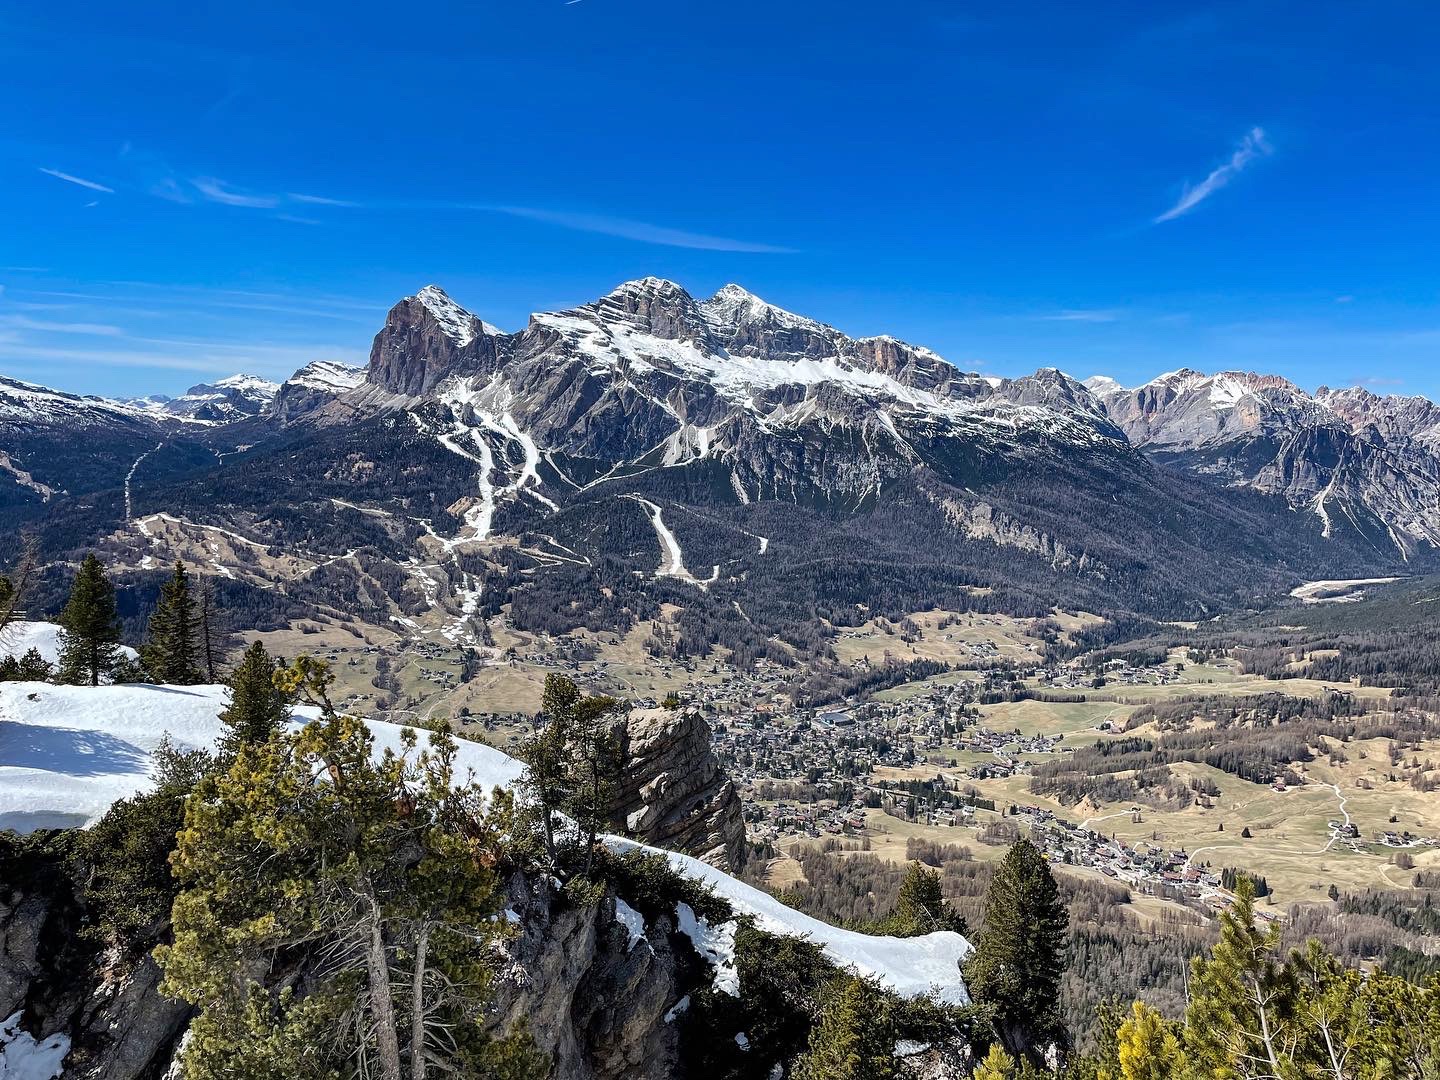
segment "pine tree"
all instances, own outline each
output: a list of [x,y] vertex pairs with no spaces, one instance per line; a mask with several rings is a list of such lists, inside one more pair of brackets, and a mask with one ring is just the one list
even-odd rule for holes
[[67,603],[60,616],[61,633],[60,638],[59,678],[62,683],[99,685],[100,679],[113,671],[120,658],[119,644],[120,630],[116,607],[115,590],[98,559],[91,554],[86,556],[77,573]]
[[569,796],[566,807],[584,836],[586,858],[585,875],[591,872],[598,833],[609,822],[609,807],[614,798],[623,767],[623,747],[620,727],[614,718],[622,703],[613,697],[594,695],[577,700],[571,720],[568,750]]
[[580,694],[573,681],[561,674],[549,674],[546,679],[542,695],[542,709],[547,723],[525,744],[521,756],[528,766],[520,785],[540,820],[546,855],[550,865],[554,866],[557,858],[555,838],[556,815],[562,810],[570,794],[566,746]]
[[289,696],[275,686],[276,663],[259,640],[247,648],[240,663],[229,676],[230,702],[219,718],[224,728],[218,741],[217,748],[223,761],[232,761],[244,746],[260,746],[283,730],[290,715]]
[[889,1002],[883,990],[873,981],[858,977],[842,977],[830,992],[810,1033],[807,1052],[796,1063],[795,1080],[893,1080],[903,1075],[902,1067],[894,1052],[895,1034]]
[[1243,873],[1238,881],[1236,904],[1221,917],[1221,939],[1208,958],[1195,959],[1183,1027],[1163,1018],[1139,1001],[1110,1038],[1106,1009],[1102,1009],[1101,1044],[1096,1054],[1068,1064],[1067,1075],[1074,1080],[1164,1080],[1178,1077],[1217,1080],[1425,1080],[1440,1076],[1440,978],[1421,986],[1380,969],[1364,972],[1346,967],[1315,940],[1281,959],[1278,927],[1256,929],[1253,884]]
[[1018,1071],[1015,1060],[1004,1049],[999,1043],[993,1043],[985,1056],[976,1068],[973,1075],[974,1080],[1016,1080]]
[[54,673],[54,668],[40,653],[37,648],[33,647],[20,657],[8,656],[0,659],[0,682],[32,681],[37,682],[49,681]]
[[213,579],[206,577],[199,582],[196,601],[198,661],[207,681],[213,684],[221,681],[224,660],[231,642],[231,635],[223,626],[217,605]]
[[[173,904],[173,945],[155,952],[165,972],[164,991],[198,1007],[181,1060],[185,1079],[374,1077],[380,1080],[425,1080],[441,1076],[543,1076],[523,1041],[499,1043],[484,1038],[480,1023],[489,999],[498,942],[510,931],[498,912],[503,899],[493,867],[504,858],[504,838],[514,829],[507,800],[459,780],[454,737],[437,731],[421,751],[415,731],[402,732],[400,752],[377,753],[364,723],[335,713],[328,700],[329,670],[324,664],[302,657],[276,680],[289,692],[322,704],[322,716],[299,731],[243,747],[227,771],[205,777],[187,804],[171,865],[183,888]],[[291,963],[309,957],[298,982]]]
[[1187,1030],[1201,1037],[1187,1040],[1187,1049],[1198,1067],[1210,1075],[1238,1069],[1243,1077],[1261,1074],[1282,1075],[1282,1019],[1292,1008],[1296,989],[1293,976],[1278,959],[1281,928],[1275,923],[1263,932],[1255,927],[1254,886],[1248,875],[1238,874],[1235,887],[1236,903],[1220,917],[1220,938],[1209,959],[1197,957],[1192,965]]
[[543,727],[526,744],[521,754],[528,768],[520,784],[534,813],[540,817],[541,834],[550,866],[558,860],[555,827],[558,813],[567,812],[579,828],[579,838],[586,846],[586,874],[592,868],[594,843],[599,832],[608,822],[608,812],[623,766],[623,743],[615,715],[624,706],[620,700],[603,695],[582,696],[572,679],[559,673],[547,676],[542,696]]
[[1117,1052],[1121,1080],[1171,1080],[1183,1073],[1185,1060],[1178,1025],[1168,1021],[1155,1010],[1137,1000],[1132,1003],[1131,1015],[1120,1025],[1117,1035]]
[[952,931],[963,934],[967,931],[964,918],[950,905],[943,895],[940,873],[916,861],[911,863],[900,886],[894,922],[896,926],[886,930],[904,936],[916,936],[938,931]]
[[966,970],[967,983],[974,998],[993,1009],[995,1029],[1003,1045],[1018,1058],[1023,1056],[1039,1066],[1050,1045],[1063,1045],[1065,1034],[1059,1009],[1060,985],[1065,966],[1065,935],[1068,918],[1054,879],[1040,851],[1028,839],[1017,840],[996,869],[986,896],[985,922]]
[[198,647],[198,619],[188,573],[181,561],[177,559],[171,576],[162,586],[159,601],[149,620],[147,643],[142,651],[142,659],[151,679],[157,682],[179,685],[192,685],[200,683],[203,677],[199,664]]

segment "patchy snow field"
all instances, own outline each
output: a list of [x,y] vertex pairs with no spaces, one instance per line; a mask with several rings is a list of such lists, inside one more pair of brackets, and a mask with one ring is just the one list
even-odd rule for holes
[[[150,788],[151,756],[166,734],[178,749],[212,748],[221,730],[217,715],[226,707],[228,691],[222,686],[156,686],[140,684],[93,688],[60,686],[43,683],[4,683],[0,685],[0,828],[20,831],[88,825],[98,819],[113,802]],[[524,769],[518,761],[488,747],[462,740],[459,745],[459,771],[469,770],[486,787],[512,785]],[[370,724],[378,747],[400,751],[400,726],[374,721]],[[303,722],[314,710],[296,709],[297,722]]]

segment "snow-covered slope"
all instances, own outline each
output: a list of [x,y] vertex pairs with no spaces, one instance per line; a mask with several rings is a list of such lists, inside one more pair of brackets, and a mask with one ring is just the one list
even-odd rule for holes
[[[218,715],[225,706],[227,692],[223,686],[158,686],[64,687],[41,683],[0,683],[0,827],[22,831],[89,824],[100,817],[112,802],[149,788],[153,753],[167,734],[177,748],[212,748],[220,730]],[[811,937],[837,962],[852,966],[908,996],[934,991],[949,1002],[968,1000],[958,964],[970,947],[959,934],[939,933],[908,939],[876,937],[840,930],[796,912],[767,895],[687,855],[662,852],[678,871],[700,879],[729,901],[738,913],[751,915],[767,930]],[[463,740],[458,745],[457,772],[487,787],[512,787],[525,770],[523,764],[490,747]],[[377,748],[403,753],[400,726],[370,721]],[[607,841],[618,848],[639,846],[614,836]],[[304,723],[313,710],[297,709],[295,723]]]
[[[903,996],[912,997],[934,992],[941,1000],[954,1004],[966,1004],[969,998],[958,968],[971,947],[962,935],[951,932],[938,932],[914,938],[897,938],[864,934],[835,927],[792,909],[774,897],[688,855],[648,847],[614,836],[607,842],[617,850],[638,849],[663,854],[678,872],[705,882],[714,892],[730,901],[736,911],[752,916],[761,929],[774,933],[806,937],[820,945],[831,960],[877,979]],[[724,927],[718,927],[708,938],[724,940]],[[724,961],[724,946],[718,947]]]
[[[93,688],[34,683],[4,683],[0,685],[0,827],[28,831],[44,827],[67,827],[93,823],[113,802],[149,788],[152,755],[166,735],[178,749],[212,748],[221,730],[218,715],[226,706],[228,690],[222,686],[157,686],[137,684]],[[492,748],[466,741],[460,744],[459,770],[472,770],[477,780],[487,786],[513,784],[524,767]],[[378,748],[402,751],[399,726],[377,721],[370,724]],[[295,714],[300,723],[314,711],[300,707]]]
[[[0,631],[0,657],[9,656],[20,657],[33,648],[37,650],[42,658],[53,665],[59,662],[61,627],[53,623],[41,621],[25,621],[21,620],[10,624]],[[134,660],[138,655],[135,650],[127,646],[120,646],[121,653]]]
[[364,382],[366,369],[333,361],[314,361],[297,371],[279,387],[269,404],[267,412],[282,425],[295,421],[318,410],[339,396],[355,389]]
[[0,376],[0,431],[10,423],[27,426],[62,424],[74,430],[78,430],[117,421],[131,423],[144,419],[149,410],[140,406],[98,397],[70,394],[40,385]]

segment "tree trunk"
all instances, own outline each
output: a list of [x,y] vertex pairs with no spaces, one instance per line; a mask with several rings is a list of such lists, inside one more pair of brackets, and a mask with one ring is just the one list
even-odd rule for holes
[[424,986],[430,927],[423,924],[416,937],[414,968],[412,980],[411,1027],[410,1047],[412,1080],[425,1080],[426,1072],[425,1037],[425,1009]]
[[385,951],[379,910],[367,886],[361,885],[370,903],[369,938],[366,960],[372,1016],[376,1033],[381,1080],[401,1080],[401,1065],[395,1014],[390,981],[390,973]]

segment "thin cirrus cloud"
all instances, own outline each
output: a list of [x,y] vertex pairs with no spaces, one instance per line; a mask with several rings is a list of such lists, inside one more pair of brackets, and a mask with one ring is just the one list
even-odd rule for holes
[[192,180],[192,185],[203,197],[209,201],[229,206],[260,209],[272,209],[280,205],[281,199],[277,196],[251,193],[233,189],[221,180],[205,177]]
[[108,194],[115,194],[114,189],[94,181],[55,169],[39,166],[38,171],[42,173],[61,180],[90,190]]
[[1106,323],[1115,321],[1119,316],[1118,312],[1108,309],[1069,309],[1037,317],[1043,321],[1094,323]]
[[310,205],[346,208],[358,208],[363,204],[353,201],[293,192],[287,194],[286,198],[294,202]]
[[578,231],[617,237],[655,245],[711,251],[764,254],[793,254],[794,249],[685,231],[622,218],[586,213],[574,213],[513,206],[489,206],[478,208]]
[[115,337],[121,336],[123,332],[119,326],[87,322],[60,322],[34,319],[18,315],[0,316],[0,324],[7,328],[54,334],[70,334]]
[[1185,188],[1179,200],[1168,210],[1153,219],[1156,224],[1170,221],[1190,213],[1214,193],[1224,187],[1255,160],[1273,152],[1262,128],[1256,126],[1247,132],[1227,162],[1216,168],[1199,184]]

